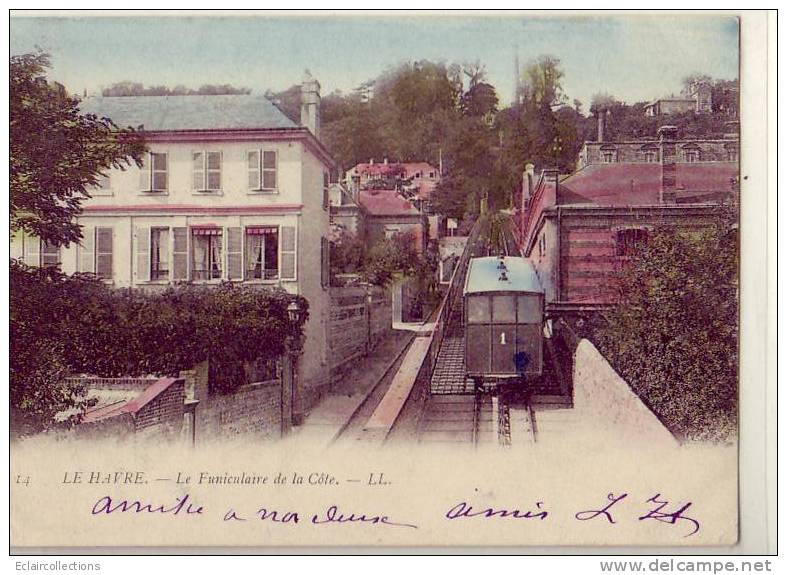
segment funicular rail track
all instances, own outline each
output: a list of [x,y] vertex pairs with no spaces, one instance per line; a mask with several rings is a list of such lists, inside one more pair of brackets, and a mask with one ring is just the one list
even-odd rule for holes
[[[356,432],[344,434],[345,438],[377,443],[387,443],[500,444],[504,445],[534,443],[538,428],[534,411],[530,403],[531,393],[541,393],[544,389],[503,389],[484,379],[483,387],[467,377],[465,366],[464,286],[471,259],[501,254],[516,257],[519,253],[510,222],[505,216],[493,218],[482,216],[473,227],[464,250],[454,271],[448,290],[430,322],[433,329],[417,334],[392,379],[383,397],[370,403],[362,421],[350,427]],[[549,374],[543,381],[555,381]],[[493,223],[497,231],[490,231]],[[553,361],[545,361],[546,367]]]

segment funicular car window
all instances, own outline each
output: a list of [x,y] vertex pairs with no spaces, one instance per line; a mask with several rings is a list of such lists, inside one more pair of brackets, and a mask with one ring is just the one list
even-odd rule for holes
[[483,295],[481,296],[472,296],[467,298],[467,319],[468,323],[488,323],[490,320],[490,301],[488,296]]
[[518,297],[518,323],[541,323],[541,313],[542,313],[539,296],[534,295],[523,295]]
[[515,298],[511,295],[497,295],[493,297],[492,319],[493,323],[515,323],[516,319]]

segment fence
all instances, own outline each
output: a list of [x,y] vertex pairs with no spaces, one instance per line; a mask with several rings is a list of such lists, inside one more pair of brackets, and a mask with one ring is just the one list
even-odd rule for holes
[[331,288],[330,295],[329,356],[331,361],[331,379],[344,372],[352,361],[367,354],[391,329],[392,308],[389,289],[374,287],[352,287]]

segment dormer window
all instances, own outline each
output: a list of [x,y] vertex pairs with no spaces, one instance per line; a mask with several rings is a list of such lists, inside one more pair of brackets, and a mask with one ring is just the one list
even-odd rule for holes
[[690,163],[694,163],[702,161],[701,160],[700,148],[695,145],[685,146],[683,149],[683,153],[685,162]]
[[641,148],[642,160],[646,163],[656,163],[659,161],[659,157],[658,148],[655,146],[645,146]]
[[601,155],[601,159],[603,163],[613,163],[617,162],[617,149],[612,146],[603,146],[600,151]]

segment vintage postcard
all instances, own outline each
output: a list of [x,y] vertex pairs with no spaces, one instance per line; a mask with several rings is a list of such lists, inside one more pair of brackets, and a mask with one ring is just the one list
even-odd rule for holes
[[762,219],[767,199],[765,140],[763,65],[761,56],[764,14],[561,12],[236,13],[76,12],[12,12],[10,18],[10,529],[14,552],[137,549],[384,547],[557,546],[734,549],[750,516],[765,513],[766,493],[751,495],[741,508],[740,454],[761,452],[746,425],[764,425],[765,413],[740,412],[742,393],[765,397],[766,378],[743,364],[765,344],[747,330],[747,313],[768,317]]

